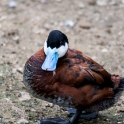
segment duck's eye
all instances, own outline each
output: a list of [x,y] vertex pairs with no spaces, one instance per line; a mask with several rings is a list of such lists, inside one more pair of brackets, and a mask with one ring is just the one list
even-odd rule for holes
[[63,41],[60,41],[60,45],[62,42]]

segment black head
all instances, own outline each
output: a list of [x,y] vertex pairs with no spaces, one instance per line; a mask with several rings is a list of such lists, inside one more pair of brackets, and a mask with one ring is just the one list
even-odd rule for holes
[[64,47],[66,42],[68,45],[68,39],[66,35],[60,31],[58,30],[54,30],[50,32],[48,38],[46,42],[47,42],[47,47],[53,48],[52,49],[56,47],[57,48],[61,47],[63,45]]

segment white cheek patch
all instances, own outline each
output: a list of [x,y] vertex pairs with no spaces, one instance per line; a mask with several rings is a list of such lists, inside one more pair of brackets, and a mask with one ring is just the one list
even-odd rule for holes
[[68,44],[66,42],[64,47],[63,45],[58,48],[57,51],[57,52],[59,56],[59,58],[64,56],[66,53],[68,49]]
[[[66,42],[64,47],[63,45],[58,48],[57,48],[56,52],[58,53],[59,57],[59,58],[63,57],[66,53],[68,49],[68,42],[67,44]],[[47,56],[48,47],[47,49],[47,40],[46,38],[44,45],[44,51]]]
[[47,49],[48,51],[47,45],[47,41],[46,43],[47,39],[46,39],[44,43],[44,51],[47,56]]

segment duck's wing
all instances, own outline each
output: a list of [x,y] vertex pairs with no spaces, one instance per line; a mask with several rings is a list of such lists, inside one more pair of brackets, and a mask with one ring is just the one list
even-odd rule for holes
[[63,59],[62,63],[59,63],[63,65],[62,68],[60,65],[61,74],[61,78],[62,82],[65,82],[72,86],[81,86],[87,84],[95,84],[93,83],[104,86],[113,87],[113,84],[111,80],[111,76],[103,67],[93,60],[79,51],[75,50],[70,50],[69,48],[67,55],[65,59]]
[[111,74],[106,71],[102,66],[87,56],[86,57],[83,53],[82,55],[85,60],[86,65],[88,66],[88,70],[90,71],[88,71],[92,76],[93,78],[94,76],[95,81],[99,84],[104,84],[102,83],[107,82],[111,80]]

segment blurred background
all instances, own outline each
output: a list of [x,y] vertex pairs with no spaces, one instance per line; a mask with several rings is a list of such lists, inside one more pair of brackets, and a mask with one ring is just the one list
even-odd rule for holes
[[[36,123],[38,119],[43,118],[59,116],[67,118],[67,113],[63,107],[59,107],[55,105],[37,99],[31,96],[26,91],[25,87],[22,82],[23,80],[22,76],[23,70],[24,65],[27,59],[36,52],[43,47],[44,42],[48,35],[50,31],[55,29],[60,30],[68,36],[69,42],[69,46],[76,49],[80,50],[102,65],[104,68],[112,74],[118,74],[124,77],[124,0],[1,0],[0,3],[0,124],[18,124],[27,123],[32,124]],[[84,120],[80,120],[80,124],[120,124],[124,124],[124,94],[118,103],[113,107],[109,109],[99,113],[98,118],[88,121]]]

